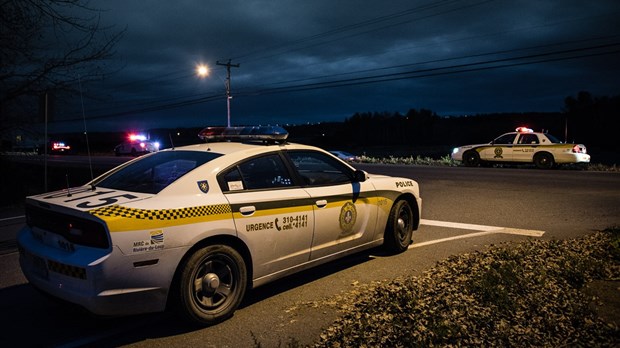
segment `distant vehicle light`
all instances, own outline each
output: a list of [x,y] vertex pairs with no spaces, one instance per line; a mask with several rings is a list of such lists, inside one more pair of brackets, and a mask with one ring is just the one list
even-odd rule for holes
[[200,131],[198,135],[202,140],[209,141],[218,140],[222,141],[237,140],[261,140],[279,142],[284,142],[288,136],[288,132],[284,129],[278,126],[249,126],[245,127],[207,127]]
[[516,132],[523,133],[533,133],[533,130],[529,128],[525,127],[518,127],[517,129],[516,127]]
[[160,147],[160,143],[158,142],[154,142],[153,144],[158,151]]
[[63,142],[55,142],[53,143],[52,144],[52,149],[54,150],[58,150],[62,151],[66,150],[70,150],[70,146],[67,145]]
[[131,134],[130,133],[129,138],[132,141],[143,141],[147,140],[146,136],[143,135]]

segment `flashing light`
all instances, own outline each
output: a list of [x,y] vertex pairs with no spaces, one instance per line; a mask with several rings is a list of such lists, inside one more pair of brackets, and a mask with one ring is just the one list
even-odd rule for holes
[[160,143],[158,142],[154,142],[153,144],[156,149],[159,150],[160,146]]
[[198,135],[200,138],[206,141],[215,140],[227,141],[232,140],[260,140],[278,142],[280,143],[285,141],[288,136],[288,132],[284,129],[278,126],[247,126],[245,127],[207,127],[200,131]]
[[52,145],[52,149],[55,150],[70,150],[70,146],[67,145],[63,142],[54,142]]
[[130,140],[133,141],[143,141],[147,140],[146,136],[137,134],[130,134],[129,137]]
[[516,130],[516,132],[523,133],[532,133],[533,131],[532,129],[525,127],[517,127]]

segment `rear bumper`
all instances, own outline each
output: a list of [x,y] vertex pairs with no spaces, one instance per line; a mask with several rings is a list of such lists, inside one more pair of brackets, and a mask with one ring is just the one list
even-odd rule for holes
[[172,276],[168,277],[157,269],[158,261],[150,266],[136,267],[135,262],[141,261],[133,256],[124,256],[116,246],[110,250],[82,247],[77,248],[72,252],[61,250],[42,243],[32,236],[28,228],[24,228],[18,237],[19,259],[23,273],[31,284],[45,293],[80,306],[97,315],[108,316],[118,316],[161,311],[165,309],[169,285]]

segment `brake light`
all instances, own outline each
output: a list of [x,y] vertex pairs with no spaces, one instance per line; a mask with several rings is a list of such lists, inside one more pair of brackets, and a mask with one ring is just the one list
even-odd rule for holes
[[574,145],[572,149],[572,152],[575,153],[586,153],[586,149],[585,146],[575,145]]

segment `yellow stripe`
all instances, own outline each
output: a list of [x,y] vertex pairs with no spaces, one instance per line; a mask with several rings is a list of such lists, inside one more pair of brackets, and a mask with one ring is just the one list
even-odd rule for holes
[[230,205],[226,204],[220,205],[203,206],[175,209],[169,209],[153,210],[129,208],[118,205],[109,206],[93,210],[89,212],[101,219],[106,223],[110,232],[117,232],[146,229],[161,228],[195,223],[215,221],[225,219],[230,219],[231,215],[231,210]]

